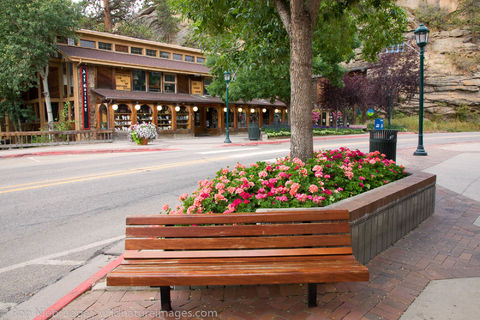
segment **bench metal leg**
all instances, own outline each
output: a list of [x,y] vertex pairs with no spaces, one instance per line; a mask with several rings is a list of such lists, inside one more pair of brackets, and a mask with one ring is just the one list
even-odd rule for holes
[[160,287],[161,309],[161,310],[166,311],[171,311],[172,309],[171,304],[170,287],[168,286],[164,286]]
[[317,305],[317,284],[315,283],[309,283],[308,286],[308,307],[316,307]]

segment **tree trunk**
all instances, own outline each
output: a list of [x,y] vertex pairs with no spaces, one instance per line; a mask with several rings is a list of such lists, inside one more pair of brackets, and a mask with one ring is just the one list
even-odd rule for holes
[[111,10],[109,0],[103,0],[104,12],[104,26],[106,31],[111,32],[112,30],[112,25]]
[[43,94],[45,99],[45,103],[47,112],[48,128],[49,131],[53,131],[54,127],[54,122],[52,109],[50,96],[49,92],[48,79],[49,68],[48,63],[45,68],[40,71],[39,72],[40,76],[42,80],[43,90]]
[[291,0],[288,2],[285,0],[276,0],[276,7],[289,36],[290,44],[290,71],[291,93],[291,106],[290,110],[291,126],[291,157],[300,159],[303,161],[313,156],[313,142],[312,123],[311,119],[314,101],[314,94],[312,76],[313,55],[312,44],[313,29],[317,18],[321,0]]

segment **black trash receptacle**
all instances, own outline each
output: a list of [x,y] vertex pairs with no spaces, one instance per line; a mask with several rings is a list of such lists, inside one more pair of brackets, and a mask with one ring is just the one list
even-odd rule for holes
[[369,149],[370,152],[378,151],[383,154],[385,154],[387,159],[390,159],[396,161],[396,154],[397,136],[398,130],[370,130],[370,134]]
[[248,128],[248,134],[249,140],[259,140],[260,136],[260,132],[259,128],[258,123],[254,122],[253,123],[249,123]]

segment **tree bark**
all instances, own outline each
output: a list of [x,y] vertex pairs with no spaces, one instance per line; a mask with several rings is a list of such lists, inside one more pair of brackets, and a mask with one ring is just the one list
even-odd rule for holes
[[303,161],[313,156],[312,112],[314,101],[314,94],[312,76],[313,55],[312,42],[313,29],[316,21],[321,0],[292,0],[288,3],[284,0],[276,0],[276,7],[282,21],[290,39],[290,71],[291,93],[291,105],[289,118],[291,122],[291,157],[300,159]]
[[103,0],[104,12],[104,26],[106,30],[106,31],[111,32],[112,30],[112,25],[111,10],[109,0]]
[[49,131],[53,131],[54,127],[54,122],[52,109],[50,96],[49,91],[48,81],[49,65],[47,64],[45,68],[40,71],[39,72],[40,76],[42,80],[43,90],[43,94],[45,99],[45,103],[47,112],[48,128]]

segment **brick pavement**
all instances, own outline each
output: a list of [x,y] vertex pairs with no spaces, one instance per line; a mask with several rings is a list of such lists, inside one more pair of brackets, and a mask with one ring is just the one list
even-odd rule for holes
[[[274,285],[202,288],[193,290],[172,290],[172,308],[178,312],[215,311],[216,317],[210,317],[199,314],[191,317],[187,314],[161,314],[160,309],[159,293],[155,291],[96,290],[87,292],[62,310],[53,319],[177,319],[181,318],[198,319],[389,319],[398,319],[431,280],[449,279],[471,277],[480,277],[480,228],[472,224],[480,215],[480,203],[438,186],[437,186],[435,214],[402,239],[370,261],[367,265],[370,271],[370,281],[366,283],[348,283],[320,284],[318,290],[318,306],[314,308],[306,308],[306,285]],[[434,165],[458,153],[438,149],[429,149],[429,157],[415,158],[410,156],[413,150],[403,150],[398,155],[408,161],[410,169],[420,170]]]

